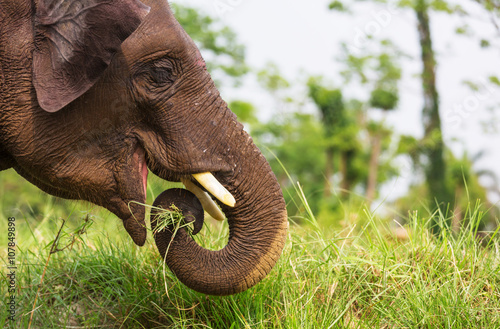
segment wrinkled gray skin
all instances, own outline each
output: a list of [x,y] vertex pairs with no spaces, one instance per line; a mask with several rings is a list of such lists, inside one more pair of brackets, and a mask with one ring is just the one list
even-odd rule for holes
[[48,0],[0,0],[0,171],[13,167],[23,177],[46,192],[62,198],[86,200],[106,208],[123,220],[124,226],[136,244],[142,246],[146,241],[145,208],[130,201],[145,202],[146,166],[151,172],[168,181],[178,181],[194,173],[211,172],[236,198],[236,207],[221,206],[229,221],[230,237],[227,247],[219,251],[209,251],[200,247],[186,234],[180,234],[168,252],[167,263],[180,280],[193,289],[209,294],[224,295],[244,291],[258,282],[271,270],[281,253],[286,235],[287,221],[285,206],[280,188],[267,162],[220,96],[195,45],[174,18],[166,0],[85,0],[64,2]]

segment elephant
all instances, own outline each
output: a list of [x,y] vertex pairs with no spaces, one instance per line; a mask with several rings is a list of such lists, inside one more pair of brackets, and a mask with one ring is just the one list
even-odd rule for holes
[[167,254],[164,231],[155,235],[156,245],[171,271],[188,287],[202,293],[214,295],[228,295],[241,292],[255,285],[269,273],[281,255],[287,235],[288,223],[286,208],[281,189],[267,161],[221,96],[214,83],[198,48],[176,20],[167,0],[11,0],[0,0],[0,170],[12,168],[20,175],[46,193],[62,198],[87,201],[107,209],[123,221],[123,225],[135,244],[142,247],[147,239],[146,208],[147,177],[150,172],[166,181],[181,182],[195,194],[174,193],[179,200],[185,200],[182,211],[188,213],[201,202],[206,211],[220,219],[228,218],[229,240],[224,249],[212,251],[201,248],[183,228],[174,237]]

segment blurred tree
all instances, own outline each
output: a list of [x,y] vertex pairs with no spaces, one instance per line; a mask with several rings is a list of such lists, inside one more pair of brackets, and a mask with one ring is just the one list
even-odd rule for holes
[[377,186],[379,173],[380,158],[383,150],[384,140],[387,148],[390,143],[389,139],[393,134],[392,130],[384,124],[386,113],[396,109],[399,99],[399,91],[398,84],[401,77],[401,70],[399,62],[399,58],[403,55],[391,41],[387,40],[381,40],[378,46],[380,49],[369,51],[360,55],[356,55],[350,52],[345,44],[343,46],[343,54],[340,59],[346,68],[341,73],[347,83],[349,83],[355,78],[357,78],[358,83],[371,89],[370,98],[367,105],[368,108],[382,110],[383,114],[381,121],[367,120],[365,119],[359,123],[364,125],[368,135],[370,148],[369,149],[368,174],[366,186],[366,197],[368,206],[376,197]]
[[[495,211],[492,204],[488,202],[487,194],[489,190],[481,185],[479,181],[482,177],[487,177],[491,179],[496,183],[498,179],[495,173],[490,170],[479,170],[475,169],[478,163],[484,155],[484,152],[479,152],[471,156],[465,151],[461,158],[456,158],[450,150],[446,153],[450,163],[448,177],[450,185],[454,187],[454,198],[455,200],[452,219],[452,227],[454,231],[458,231],[459,227],[464,224],[465,214],[467,210],[467,205],[478,200],[484,203],[490,211],[483,217],[481,230],[484,226],[490,224],[495,224],[495,217],[498,216],[498,210]],[[493,185],[493,191],[498,191],[498,184]]]
[[[376,121],[368,118],[367,108],[373,108],[370,102],[364,102],[357,100],[344,101],[341,97],[342,93],[337,89],[326,88],[321,78],[313,77],[308,80],[309,94],[320,111],[325,138],[326,164],[325,168],[326,182],[324,189],[325,199],[331,195],[331,178],[334,174],[334,160],[339,161],[339,169],[341,176],[341,194],[345,199],[347,192],[352,191],[359,182],[365,191],[368,206],[376,196],[377,184],[386,180],[397,172],[390,162],[394,155],[389,152],[393,130],[385,125],[384,120]],[[394,98],[380,106],[384,106],[384,112],[394,108],[397,103]],[[363,69],[360,73],[368,73],[369,70]],[[393,90],[390,95],[398,95]]]
[[[297,195],[293,190],[293,184],[299,182],[303,184],[304,192],[313,211],[317,211],[322,198],[321,192],[324,180],[323,172],[325,163],[323,155],[326,143],[321,124],[314,115],[309,114],[291,113],[284,115],[278,115],[267,123],[261,124],[253,128],[252,133],[269,161],[284,191],[285,198],[287,202],[289,214],[293,216],[302,211],[302,204],[296,200]],[[285,169],[281,164],[285,165]]]
[[370,205],[372,201],[376,198],[376,194],[379,180],[380,157],[383,149],[384,140],[386,144],[392,135],[393,132],[385,126],[383,122],[378,122],[372,121],[367,125],[367,129],[371,143],[370,144],[370,157],[368,165],[368,169],[369,169],[366,187],[366,198],[368,206]]
[[[366,125],[366,110],[370,103],[356,100],[344,100],[341,89],[332,88],[320,77],[310,77],[307,82],[307,93],[318,109],[318,115],[301,113],[305,104],[287,95],[297,95],[296,90],[281,74],[277,66],[269,63],[259,74],[259,82],[263,88],[271,93],[276,101],[276,108],[283,108],[285,104],[291,108],[287,111],[278,111],[269,123],[252,125],[252,134],[265,153],[285,192],[289,212],[292,216],[303,211],[300,202],[295,203],[296,192],[287,193],[287,189],[293,189],[292,183],[301,182],[309,204],[319,218],[333,224],[338,218],[342,218],[342,207],[337,196],[332,195],[332,186],[340,182],[342,198],[352,195],[355,190],[362,191],[367,188],[368,170],[367,166],[372,152],[371,145],[367,140],[369,134]],[[383,152],[384,156],[377,157],[377,171],[375,175],[375,184],[385,181],[397,173],[391,162],[388,150],[390,143],[390,134],[382,131],[392,131],[382,124],[381,130],[376,132],[381,135],[379,156]],[[380,66],[377,59],[373,65]],[[286,170],[280,164],[285,164]],[[350,197],[349,202],[354,200]]]
[[284,78],[279,70],[279,69],[275,63],[268,62],[265,67],[257,72],[257,76],[258,80],[262,87],[263,87],[272,94],[276,94],[278,91],[286,89],[290,87],[290,84],[287,79]]
[[268,92],[269,92],[274,100],[274,112],[286,113],[289,106],[292,105],[292,112],[296,110],[295,105],[297,101],[288,95],[291,84],[281,73],[276,63],[268,62],[263,68],[257,71],[257,80],[260,86]]
[[[487,212],[482,215],[481,225],[478,229],[494,230],[497,225],[497,219],[499,215],[499,209],[491,204],[488,200],[488,193],[493,192],[499,194],[498,183],[498,179],[494,173],[488,170],[476,170],[478,160],[480,160],[483,155],[482,151],[470,157],[466,151],[460,157],[455,157],[448,148],[445,153],[445,159],[449,165],[446,174],[446,180],[451,187],[454,199],[454,205],[448,216],[449,222],[447,223],[456,233],[461,226],[468,224],[463,221],[467,218],[466,214],[476,202],[480,202],[486,206]],[[416,180],[406,195],[398,199],[395,203],[396,208],[403,212],[408,210],[417,211],[422,214],[432,215],[433,211],[425,200],[425,196],[429,195],[429,186]],[[489,188],[485,188],[480,182],[480,178],[487,178],[494,184]],[[418,140],[414,142],[412,149],[417,149]]]
[[[444,214],[447,208],[453,201],[452,192],[446,180],[446,176],[445,147],[442,135],[441,120],[439,110],[439,96],[436,83],[436,63],[431,34],[429,12],[433,7],[440,11],[452,12],[452,10],[448,5],[442,1],[416,0],[413,8],[417,17],[417,25],[421,50],[421,60],[423,64],[422,79],[422,83],[424,95],[423,119],[424,129],[424,140],[426,140],[426,154],[429,161],[425,171],[427,183],[435,199],[441,207]],[[438,226],[431,226],[437,230]]]
[[[321,155],[324,149],[325,142],[322,133],[322,128],[316,117],[310,114],[300,113],[303,104],[289,96],[291,85],[281,73],[277,65],[273,63],[267,63],[262,69],[257,71],[257,80],[261,87],[271,95],[274,100],[273,117],[266,123],[257,123],[252,125],[252,135],[270,163],[284,191],[288,211],[291,216],[295,216],[303,211],[301,203],[296,200],[297,194],[293,189],[296,182],[303,184],[304,192],[313,210],[317,211],[321,199],[320,188],[323,182],[323,174],[324,160]],[[287,106],[291,110],[286,110]]]
[[[441,120],[439,110],[439,96],[436,84],[436,62],[431,35],[429,12],[442,12],[450,14],[457,13],[464,13],[462,7],[455,5],[443,0],[417,0],[413,1],[401,0],[392,1],[388,0],[383,0],[378,2],[395,4],[397,7],[412,10],[416,17],[416,28],[418,32],[421,53],[422,71],[421,77],[423,92],[424,105],[422,111],[422,117],[424,129],[424,146],[423,153],[427,159],[425,169],[426,180],[433,197],[442,205],[442,210],[446,209],[447,205],[453,201],[452,192],[445,179],[447,170],[444,153],[445,147],[442,135],[441,124]],[[380,91],[375,91],[372,95],[372,101],[386,100],[390,102],[392,97]],[[340,6],[334,5],[333,9]]]
[[[339,89],[329,89],[322,86],[321,78],[310,78],[307,84],[309,89],[309,95],[320,111],[325,136],[327,143],[325,152],[326,158],[324,195],[327,199],[331,195],[332,185],[331,179],[334,173],[334,161],[335,152],[340,152],[340,169],[342,177],[341,190],[341,195],[345,197],[346,193],[350,190],[351,184],[347,172],[354,157],[354,147],[351,145],[347,146],[351,141],[356,139],[356,131],[352,129],[347,129],[349,122],[345,113],[342,91]],[[341,133],[343,136],[346,131],[353,133],[353,136],[344,136],[340,139],[338,138]]]
[[234,85],[238,85],[242,76],[249,72],[249,69],[245,62],[245,47],[237,41],[236,33],[228,27],[223,25],[220,21],[205,14],[199,9],[177,4],[178,3],[170,3],[176,18],[189,35],[199,47],[207,64],[207,68],[218,85],[221,85],[221,81],[231,81]]
[[[500,16],[500,1],[496,0],[474,0],[483,6],[490,14],[490,20],[498,32],[500,32],[500,24],[499,20]],[[489,41],[485,40],[481,40],[482,45],[489,45]]]
[[251,128],[259,123],[258,119],[256,115],[256,110],[253,104],[249,102],[238,100],[236,100],[229,103],[229,106],[232,112],[236,114],[238,118],[238,121],[248,125],[250,129]]

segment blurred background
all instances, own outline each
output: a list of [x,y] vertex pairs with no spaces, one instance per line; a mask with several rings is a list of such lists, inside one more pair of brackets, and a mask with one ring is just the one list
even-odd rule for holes
[[[188,4],[212,18],[214,28],[227,29],[228,37],[215,40],[218,49],[211,49],[205,38],[196,39],[204,55],[212,64],[212,71],[224,97],[266,154],[285,191],[291,217],[298,216],[305,210],[297,200],[297,184],[301,187],[310,206],[320,222],[334,225],[357,214],[363,206],[383,217],[404,223],[408,213],[416,211],[425,216],[440,210],[449,220],[450,226],[459,226],[470,204],[482,203],[486,212],[482,229],[490,230],[496,228],[499,199],[500,153],[497,146],[500,142],[498,108],[500,101],[500,67],[496,65],[499,55],[499,1],[348,1],[318,0],[306,4],[302,1],[224,0],[202,1],[174,1],[185,27],[194,21],[177,6]],[[221,47],[228,51],[227,56],[220,56]]]
[[[466,0],[368,1],[316,0],[311,2],[284,0],[192,0],[170,2],[178,19],[198,45],[223,96],[269,160],[283,188],[291,220],[300,224],[310,209],[320,223],[334,228],[357,218],[365,209],[397,225],[403,225],[410,214],[416,212],[427,217],[440,210],[452,228],[459,228],[468,210],[481,203],[485,212],[481,225],[481,230],[495,230],[498,225],[500,142],[500,65],[499,18],[500,2],[496,0]],[[11,170],[0,174],[0,213],[11,216],[15,213],[36,221],[88,211],[101,211],[90,205],[81,205],[52,198],[30,185]],[[151,176],[148,201],[168,186]]]

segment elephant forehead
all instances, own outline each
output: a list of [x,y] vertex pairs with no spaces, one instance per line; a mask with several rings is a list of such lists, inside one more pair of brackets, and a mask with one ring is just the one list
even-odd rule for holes
[[194,44],[182,28],[175,18],[166,1],[154,1],[144,2],[151,6],[151,10],[137,30],[121,45],[122,52],[128,64],[131,64],[139,62],[149,55],[162,52],[167,54],[170,53],[180,56],[189,49],[195,48]]

